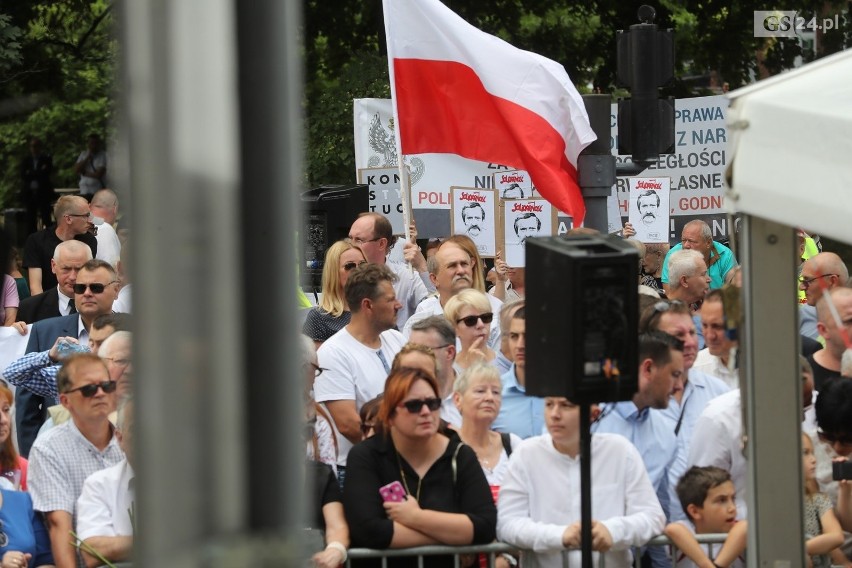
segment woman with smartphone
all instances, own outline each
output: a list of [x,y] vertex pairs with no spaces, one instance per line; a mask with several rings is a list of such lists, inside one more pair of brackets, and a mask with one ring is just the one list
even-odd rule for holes
[[363,251],[357,246],[345,239],[334,243],[326,252],[322,275],[322,297],[319,305],[309,310],[306,316],[302,331],[306,335],[314,340],[317,347],[350,322],[351,315],[344,296],[344,288],[350,272],[355,268],[367,262]]
[[[447,436],[438,432],[441,402],[438,385],[433,375],[417,369],[402,368],[391,373],[386,382],[384,395],[376,418],[377,434],[356,445],[350,452],[347,463],[347,479],[344,489],[344,507],[354,546],[374,548],[403,548],[433,544],[458,545],[485,544],[495,540],[496,511],[487,482],[473,451],[454,435]],[[424,558],[426,567],[453,566],[453,557],[429,557]],[[388,566],[416,566],[416,558],[389,558]]]

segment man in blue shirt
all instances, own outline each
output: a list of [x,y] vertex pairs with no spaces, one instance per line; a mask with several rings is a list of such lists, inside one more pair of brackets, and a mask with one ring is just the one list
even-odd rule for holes
[[702,254],[708,269],[708,275],[711,279],[710,289],[721,288],[725,282],[725,277],[730,270],[738,264],[733,252],[726,246],[713,240],[711,227],[705,222],[700,220],[693,220],[686,224],[682,231],[681,243],[672,247],[664,259],[661,280],[664,285],[669,285],[668,264],[672,253],[683,249],[696,250]]
[[493,425],[493,429],[499,432],[508,432],[513,433],[523,438],[540,435],[544,427],[544,399],[539,397],[527,396],[525,390],[525,308],[521,307],[513,314],[508,332],[509,347],[514,361],[509,371],[501,377],[503,385],[501,410]]

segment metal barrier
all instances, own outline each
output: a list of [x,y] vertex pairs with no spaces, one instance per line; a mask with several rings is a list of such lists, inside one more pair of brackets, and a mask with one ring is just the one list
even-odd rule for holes
[[[347,568],[351,568],[351,561],[359,559],[382,559],[382,568],[387,568],[387,559],[398,557],[418,557],[418,568],[423,568],[423,560],[424,556],[445,555],[453,555],[455,568],[461,568],[461,556],[476,554],[488,554],[488,568],[493,568],[496,558],[502,553],[510,553],[515,552],[519,549],[498,541],[487,545],[455,546],[448,546],[436,545],[398,549],[380,549],[352,548],[348,552]],[[697,541],[703,545],[719,544],[725,542],[726,534],[705,534],[696,536]],[[672,545],[671,539],[662,535],[651,539],[645,546],[667,546]],[[639,554],[634,554],[634,568],[640,568],[641,560]],[[676,565],[677,549],[673,549],[672,566]],[[600,557],[598,568],[605,568],[604,558]],[[475,563],[473,568],[478,568],[479,564]]]

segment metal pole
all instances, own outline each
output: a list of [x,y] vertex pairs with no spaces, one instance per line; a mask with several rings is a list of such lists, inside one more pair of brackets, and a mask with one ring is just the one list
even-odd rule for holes
[[616,181],[615,158],[610,151],[610,140],[611,96],[593,94],[582,96],[590,119],[590,124],[598,139],[584,149],[578,159],[578,176],[586,207],[586,215],[584,226],[598,230],[604,233],[608,233],[607,210],[607,199]]
[[581,536],[582,568],[592,568],[593,564],[592,545],[592,509],[591,486],[591,407],[587,404],[580,404],[580,440],[581,506]]
[[748,465],[748,565],[780,568],[804,566],[803,489],[801,450],[802,391],[798,357],[800,351],[796,297],[796,242],[794,230],[790,227],[744,214],[741,225],[744,234],[741,258],[745,269],[743,281],[744,355],[740,370],[745,373],[745,391],[741,393],[747,437],[746,454]]

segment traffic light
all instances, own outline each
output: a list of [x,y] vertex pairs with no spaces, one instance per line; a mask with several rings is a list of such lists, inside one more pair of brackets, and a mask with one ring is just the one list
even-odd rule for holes
[[659,98],[658,89],[674,79],[674,37],[672,29],[660,30],[653,22],[656,13],[652,7],[644,5],[639,8],[638,16],[641,23],[632,25],[628,32],[617,30],[617,75],[618,85],[631,89],[631,99],[620,99],[618,105],[618,152],[622,155],[630,154],[636,163],[655,161],[660,154],[674,154],[674,98]]

